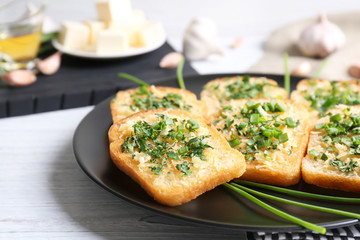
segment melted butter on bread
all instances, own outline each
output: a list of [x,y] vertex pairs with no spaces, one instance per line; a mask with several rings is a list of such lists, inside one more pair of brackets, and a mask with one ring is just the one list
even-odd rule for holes
[[[306,108],[286,100],[255,99],[253,100],[244,99],[240,100],[232,100],[224,103],[224,109],[218,112],[212,119],[216,127],[229,142],[231,145],[235,138],[239,141],[233,147],[241,152],[246,156],[247,168],[246,172],[241,178],[247,180],[285,186],[291,185],[297,183],[300,179],[301,174],[300,172],[301,160],[305,153],[309,132],[309,127]],[[261,104],[276,103],[281,103],[286,109],[286,111],[278,111],[273,112],[269,111],[265,111],[260,107],[263,119],[264,123],[250,123],[251,114],[261,115],[259,112],[252,112],[249,116],[241,112],[247,109],[247,105],[250,101],[261,106]],[[260,129],[269,127],[269,131],[279,131],[279,137],[265,137]],[[267,143],[266,147],[258,147],[250,142],[257,138]],[[299,121],[297,126],[288,127],[285,123],[286,118],[291,118],[294,122]],[[280,141],[280,135],[287,135],[287,140]],[[250,129],[254,127],[256,130],[253,134]],[[280,122],[276,128],[273,127],[276,122]],[[242,124],[247,127],[241,128]]]
[[[114,123],[130,115],[140,111],[145,110],[161,108],[165,108],[163,102],[165,97],[169,99],[168,104],[166,108],[179,109],[187,110],[194,114],[202,116],[204,112],[204,106],[202,102],[198,101],[195,94],[187,90],[169,87],[153,86],[143,87],[121,91],[117,93],[115,98],[111,102],[110,107],[113,121]],[[156,101],[160,103],[156,105],[146,106],[146,104],[140,104],[136,105],[136,101],[143,103],[142,100],[145,101],[151,94],[151,102]],[[175,101],[176,104],[171,104],[171,101]]]
[[[329,133],[324,128],[316,129],[325,124],[331,123],[330,116],[325,116],[325,117],[318,119],[314,127],[311,131],[307,154],[304,158],[302,164],[302,171],[303,179],[308,183],[317,185],[323,187],[337,189],[345,191],[360,192],[360,159],[359,154],[360,152],[352,154],[351,149],[358,151],[357,148],[351,140],[353,136],[359,135],[359,133],[349,130],[343,134],[329,137]],[[350,106],[340,105],[328,112],[332,115],[339,114],[342,118],[341,124],[346,117],[343,112],[349,109],[348,116],[355,114],[360,115],[360,106]],[[351,129],[356,125],[352,125]],[[340,140],[343,138],[348,140]]]
[[[209,125],[202,117],[196,116],[182,110],[159,109],[140,112],[132,115],[116,123],[110,128],[109,133],[110,151],[112,159],[117,166],[136,181],[152,196],[159,202],[168,205],[173,206],[178,205],[191,200],[204,192],[212,189],[221,184],[241,176],[245,170],[245,161],[243,155],[229,146],[227,142],[215,128]],[[162,114],[172,119],[176,118],[179,121],[187,121],[191,119],[195,120],[199,127],[191,135],[190,139],[196,137],[209,136],[205,138],[210,148],[205,148],[202,153],[206,157],[203,159],[198,155],[187,158],[182,158],[179,153],[180,160],[174,160],[167,156],[167,162],[163,167],[160,174],[155,174],[152,170],[154,163],[146,152],[141,152],[135,147],[133,154],[122,150],[122,146],[127,137],[134,135],[133,126],[140,121],[145,121],[151,125],[155,124],[159,118],[157,114]],[[170,139],[163,139],[164,134],[171,130],[162,130],[160,137],[163,141],[168,141],[172,148],[166,151],[177,152],[189,139],[183,141],[177,142]],[[177,165],[185,162],[189,163],[191,174],[187,175],[178,169]]]
[[262,98],[286,99],[288,97],[285,89],[278,86],[277,82],[271,79],[262,77],[234,76],[232,77],[218,78],[208,82],[201,93],[201,99],[205,104],[206,108],[207,116],[211,116],[219,111],[224,102],[234,99]]

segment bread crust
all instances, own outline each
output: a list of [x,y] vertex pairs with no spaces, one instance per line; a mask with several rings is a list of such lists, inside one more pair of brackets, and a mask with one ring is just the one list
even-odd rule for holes
[[[264,160],[256,159],[252,161],[246,160],[246,171],[239,179],[281,186],[287,186],[295,184],[299,182],[301,178],[301,162],[306,152],[307,145],[309,138],[310,125],[306,108],[289,100],[275,100],[284,104],[290,112],[285,115],[300,120],[300,125],[293,129],[298,133],[294,135],[296,145],[292,150],[291,156],[282,152],[277,153],[277,160]],[[232,100],[223,106],[230,105],[234,108],[240,108],[246,104],[250,99],[241,99],[239,100]],[[263,103],[269,101],[269,99],[251,99],[257,103]],[[228,141],[232,139],[226,133],[224,136]],[[274,153],[269,153],[271,159],[274,159]],[[222,111],[219,111],[218,116],[220,116]],[[220,125],[222,128],[222,124],[220,121]],[[280,116],[280,119],[285,117]]]
[[[319,160],[315,160],[310,156],[309,151],[314,148],[318,149],[321,138],[327,134],[322,130],[318,130],[312,129],[310,135],[310,140],[308,146],[308,153],[304,158],[302,162],[302,177],[305,182],[319,186],[325,188],[334,189],[351,192],[356,192],[360,193],[360,173],[359,169],[355,172],[348,175],[334,168],[328,166],[328,162],[332,159],[328,159],[327,161]],[[329,111],[333,114],[342,113],[345,108],[350,108],[350,113],[360,114],[360,106],[351,106],[339,105],[339,106]],[[329,122],[329,117],[326,116],[317,120],[315,124]],[[359,163],[360,163],[359,157],[354,156],[352,158]],[[344,158],[351,156],[347,154]],[[324,149],[323,147],[320,148]]]
[[[153,93],[157,97],[161,98],[170,93],[176,94],[182,97],[184,103],[191,106],[190,111],[191,113],[202,116],[205,110],[205,106],[204,106],[203,102],[199,101],[194,93],[188,90],[171,87],[155,86],[147,86],[146,90]],[[110,106],[111,113],[112,117],[114,123],[124,118],[143,109],[135,111],[130,108],[130,105],[134,105],[131,96],[136,94],[138,88],[134,88],[122,91],[118,91],[116,95],[115,100],[111,101]]]
[[[223,105],[219,100],[215,93],[209,87],[215,84],[225,84],[226,82],[233,83],[240,77],[243,78],[243,76],[232,76],[234,77],[229,77],[219,78],[209,81],[205,86],[204,84],[204,89],[201,91],[200,98],[203,103],[204,101],[205,108],[205,112],[207,117],[212,117],[220,110],[222,105]],[[285,89],[280,87],[268,87],[268,91],[270,95],[270,98],[285,99],[289,98]],[[278,86],[278,84],[275,80],[267,78],[255,77],[250,77],[249,79],[250,81],[254,81],[257,79],[264,79],[266,82],[276,86]],[[260,96],[264,98],[266,97],[264,96]],[[260,97],[259,95],[258,98]]]
[[[149,110],[136,113],[113,124],[109,130],[110,154],[113,161],[118,168],[124,172],[141,185],[144,190],[157,201],[162,204],[172,206],[176,206],[182,204],[191,200],[203,193],[214,188],[219,185],[241,176],[245,170],[245,161],[243,155],[229,146],[227,142],[215,128],[207,123],[203,118],[182,110],[161,109]],[[204,151],[207,161],[200,160],[196,162],[194,158],[191,160],[195,165],[192,176],[184,176],[174,171],[168,174],[156,175],[146,168],[141,168],[138,162],[133,159],[131,153],[121,151],[121,146],[127,136],[131,136],[132,132],[130,125],[138,121],[146,121],[150,123],[154,121],[154,115],[157,113],[163,114],[172,118],[183,119],[195,119],[200,126],[198,130],[198,134],[211,135],[211,137],[207,138],[208,142],[214,149],[209,148]]]

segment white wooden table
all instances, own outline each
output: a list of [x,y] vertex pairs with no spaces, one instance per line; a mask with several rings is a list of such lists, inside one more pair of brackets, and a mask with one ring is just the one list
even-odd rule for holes
[[[137,239],[141,238],[158,239],[245,239],[245,234],[234,230],[227,230],[204,226],[195,226],[182,221],[162,216],[135,206],[120,199],[103,190],[90,180],[80,169],[76,163],[72,148],[72,139],[74,131],[81,120],[93,107],[80,108],[12,118],[0,119],[0,239]],[[203,1],[185,0],[179,1],[147,0],[133,0],[133,5],[144,10],[149,18],[162,21],[168,34],[170,43],[181,51],[181,40],[184,29],[191,18],[198,16],[208,16],[218,23],[222,43],[228,55],[222,58],[215,57],[208,61],[193,63],[194,67],[201,73],[226,72],[243,72],[261,56],[261,44],[271,30],[284,24],[301,18],[314,16],[321,10],[332,12],[349,10],[360,7],[359,1],[319,1],[305,0],[296,2],[283,0],[269,1],[239,1],[233,0],[217,1],[213,0]],[[55,20],[95,18],[94,1],[82,0],[72,0],[54,1],[49,0],[48,12]],[[234,52],[228,47],[236,36],[244,37],[244,47]]]

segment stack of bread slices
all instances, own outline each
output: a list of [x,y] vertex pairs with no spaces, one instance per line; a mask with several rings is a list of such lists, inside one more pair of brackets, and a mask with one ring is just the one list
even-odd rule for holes
[[302,177],[306,182],[323,187],[356,192],[360,192],[360,107],[356,106],[360,100],[360,85],[356,82],[332,82],[316,79],[306,79],[301,81],[289,99],[285,89],[279,87],[276,81],[261,77],[237,76],[211,80],[204,86],[200,100],[190,91],[171,87],[145,86],[118,92],[110,105],[113,123],[108,133],[109,137],[111,157],[116,166],[141,185],[147,193],[160,203],[171,206],[180,205],[193,199],[205,192],[233,179],[240,179],[282,186],[297,184]]

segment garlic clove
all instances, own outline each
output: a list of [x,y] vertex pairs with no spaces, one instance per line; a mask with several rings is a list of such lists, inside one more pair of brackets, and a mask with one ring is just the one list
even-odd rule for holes
[[311,72],[312,68],[310,63],[306,61],[305,62],[301,62],[291,73],[291,75],[300,76],[306,76]]
[[205,18],[194,18],[189,24],[184,34],[183,43],[183,50],[184,54],[189,60],[193,61],[200,60],[204,60],[212,54],[219,54],[223,55],[224,53],[220,45],[219,40],[219,35],[217,27],[215,23],[211,19]]
[[338,50],[340,48],[345,44],[345,35],[338,26],[334,24],[329,21],[324,13],[321,13],[319,17],[317,22],[310,25],[305,28],[301,33],[297,43],[298,46],[303,55],[310,57],[319,57],[323,58]]
[[15,70],[9,72],[3,76],[2,77],[3,81],[9,85],[11,86],[18,87],[26,86],[31,84],[35,82],[37,78],[36,77],[35,73],[29,70]]
[[38,70],[42,73],[46,75],[51,75],[57,72],[60,67],[61,63],[61,54],[60,52],[56,52],[56,53],[46,58],[47,59],[37,61],[36,66]]
[[356,78],[360,78],[360,64],[358,64],[350,66],[348,70],[348,74],[352,77]]
[[243,44],[243,38],[239,36],[237,37],[236,37],[232,45],[233,50],[234,49],[237,49],[241,47]]
[[167,54],[160,60],[159,66],[162,68],[176,68],[180,62],[184,57],[181,53],[175,52],[171,52]]

